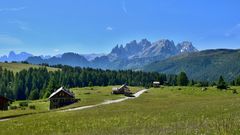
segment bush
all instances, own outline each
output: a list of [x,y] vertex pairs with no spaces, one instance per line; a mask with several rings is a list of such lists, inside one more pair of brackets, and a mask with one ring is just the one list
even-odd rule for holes
[[92,94],[89,92],[85,92],[87,93],[83,93],[87,95]]
[[28,102],[20,102],[19,105],[21,107],[28,107]]
[[234,94],[238,94],[237,90],[235,89],[233,89],[232,92]]
[[31,105],[30,104],[29,109],[35,110],[36,109],[35,105]]
[[22,64],[30,64],[26,61],[21,61]]
[[193,86],[198,87],[202,87],[201,83],[197,83]]
[[11,111],[12,110],[16,110],[17,108],[17,106],[10,106]]
[[201,91],[205,91],[209,90],[205,87],[201,89],[203,90]]

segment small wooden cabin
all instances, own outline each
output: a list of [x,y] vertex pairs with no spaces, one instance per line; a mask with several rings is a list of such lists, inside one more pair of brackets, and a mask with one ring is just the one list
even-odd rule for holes
[[0,110],[8,110],[8,106],[12,103],[12,100],[3,96],[0,96]]
[[154,81],[153,84],[154,89],[155,88],[159,88],[160,86],[160,82],[158,81]]
[[126,96],[132,96],[132,93],[129,88],[126,84],[122,85],[121,87],[117,88],[113,88],[112,90],[112,94],[124,94]]
[[50,109],[54,109],[69,105],[77,101],[75,98],[75,97],[74,93],[71,92],[63,87],[60,88],[51,94],[49,98],[50,102]]

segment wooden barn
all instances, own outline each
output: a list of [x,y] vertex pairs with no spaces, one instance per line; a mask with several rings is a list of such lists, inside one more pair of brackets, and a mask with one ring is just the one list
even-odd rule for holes
[[74,93],[71,92],[63,87],[60,88],[51,94],[49,98],[50,102],[50,109],[54,109],[69,105],[76,102],[77,100],[76,101]]
[[3,96],[0,96],[0,110],[8,110],[8,106],[12,103],[12,100]]
[[126,96],[132,96],[133,93],[130,91],[129,87],[125,84],[120,87],[118,88],[113,88],[112,90],[112,94],[124,94]]
[[155,88],[159,88],[160,86],[160,82],[156,81],[153,82],[153,87]]

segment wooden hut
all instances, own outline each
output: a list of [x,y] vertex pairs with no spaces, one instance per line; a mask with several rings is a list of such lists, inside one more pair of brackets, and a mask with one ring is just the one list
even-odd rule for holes
[[60,88],[51,94],[49,98],[50,102],[50,109],[54,109],[59,108],[64,106],[69,105],[77,101],[75,98],[75,97],[74,93],[71,92],[63,87]]
[[159,88],[160,86],[160,82],[158,81],[154,81],[153,84],[154,89],[155,88]]
[[0,110],[8,110],[8,106],[12,103],[12,100],[3,96],[0,96]]
[[124,94],[126,96],[132,96],[132,93],[129,88],[126,84],[122,85],[121,87],[117,88],[113,88],[112,90],[112,94]]

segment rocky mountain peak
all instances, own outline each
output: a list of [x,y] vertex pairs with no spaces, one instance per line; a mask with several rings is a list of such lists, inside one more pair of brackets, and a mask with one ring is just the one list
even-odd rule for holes
[[144,49],[145,49],[151,46],[151,42],[146,39],[142,39],[139,43],[139,46],[140,44],[143,48]]
[[154,55],[157,55],[161,53],[172,53],[172,54],[176,53],[177,50],[175,45],[173,41],[171,40],[172,41],[165,39],[161,40],[158,41],[153,43],[151,47],[151,48],[155,50],[153,51],[157,54]]
[[16,53],[14,51],[10,51],[8,57],[16,57]]
[[176,46],[178,51],[181,53],[195,52],[199,51],[193,46],[192,42],[186,41],[182,41],[184,42],[180,43]]

